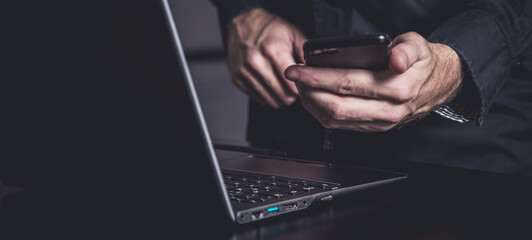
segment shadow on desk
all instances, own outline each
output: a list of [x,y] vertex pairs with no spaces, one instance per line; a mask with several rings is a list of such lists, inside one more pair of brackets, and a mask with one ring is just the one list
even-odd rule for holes
[[[180,217],[173,206],[164,206],[170,202],[158,200],[159,195],[141,197],[145,191],[138,191],[138,199],[127,199],[136,196],[130,192],[123,196],[93,190],[75,189],[56,189],[48,191],[12,191],[5,195],[0,207],[0,239],[10,239],[7,235],[19,239],[34,237],[47,237],[76,239],[95,238],[184,238],[208,234],[210,239],[416,239],[532,239],[532,182],[530,178],[419,164],[411,164],[402,169],[410,174],[409,179],[400,183],[339,198],[332,202],[314,206],[309,211],[275,218],[247,225],[222,226],[218,225],[192,225]],[[176,216],[169,218],[167,212],[150,212],[150,208],[160,211],[166,208]],[[7,188],[1,185],[1,191]]]

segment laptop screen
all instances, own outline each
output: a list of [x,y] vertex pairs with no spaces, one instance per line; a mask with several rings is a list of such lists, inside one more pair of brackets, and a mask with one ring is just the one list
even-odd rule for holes
[[6,31],[11,50],[5,53],[13,65],[8,72],[9,91],[2,95],[11,101],[5,115],[11,129],[6,136],[10,139],[9,158],[3,159],[0,168],[2,179],[6,184],[28,187],[37,186],[71,186],[78,189],[82,186],[97,189],[105,188],[120,200],[112,201],[111,212],[121,212],[133,219],[149,220],[176,225],[184,220],[193,223],[226,223],[229,217],[218,188],[204,136],[190,96],[183,66],[179,60],[162,1],[124,1],[91,2],[51,1],[9,2],[14,25]]

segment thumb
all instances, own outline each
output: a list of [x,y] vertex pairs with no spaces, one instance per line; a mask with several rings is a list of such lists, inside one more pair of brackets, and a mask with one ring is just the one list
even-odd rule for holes
[[391,49],[390,50],[389,65],[389,69],[396,74],[400,74],[405,72],[410,68],[417,62],[424,59],[427,55],[428,51],[425,39],[416,33],[407,33],[397,37],[397,38],[393,40]]

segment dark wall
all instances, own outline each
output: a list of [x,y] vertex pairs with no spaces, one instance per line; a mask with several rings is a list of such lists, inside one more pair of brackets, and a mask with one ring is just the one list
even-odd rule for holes
[[245,133],[247,121],[247,97],[242,93],[231,83],[230,76],[223,54],[223,46],[216,8],[207,0],[172,0],[171,6],[186,53],[190,60],[189,64],[206,117],[207,123],[212,136],[217,142],[221,142],[240,144],[245,144]]

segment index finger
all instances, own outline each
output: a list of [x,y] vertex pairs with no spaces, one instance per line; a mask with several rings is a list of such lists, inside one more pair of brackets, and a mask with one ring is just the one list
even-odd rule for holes
[[378,98],[386,95],[382,86],[392,78],[393,74],[388,70],[376,72],[367,70],[359,69],[322,68],[309,67],[305,66],[294,65],[286,69],[285,76],[290,80],[310,86],[310,87],[324,89],[343,95],[350,95],[374,98]]
[[284,71],[285,73],[286,68],[292,65],[296,64],[296,63],[290,51],[288,51],[276,50],[278,51],[272,50],[276,52],[267,54],[273,68],[277,77],[283,82],[283,86],[292,93],[297,95],[298,93],[297,89],[294,83],[285,78]]

